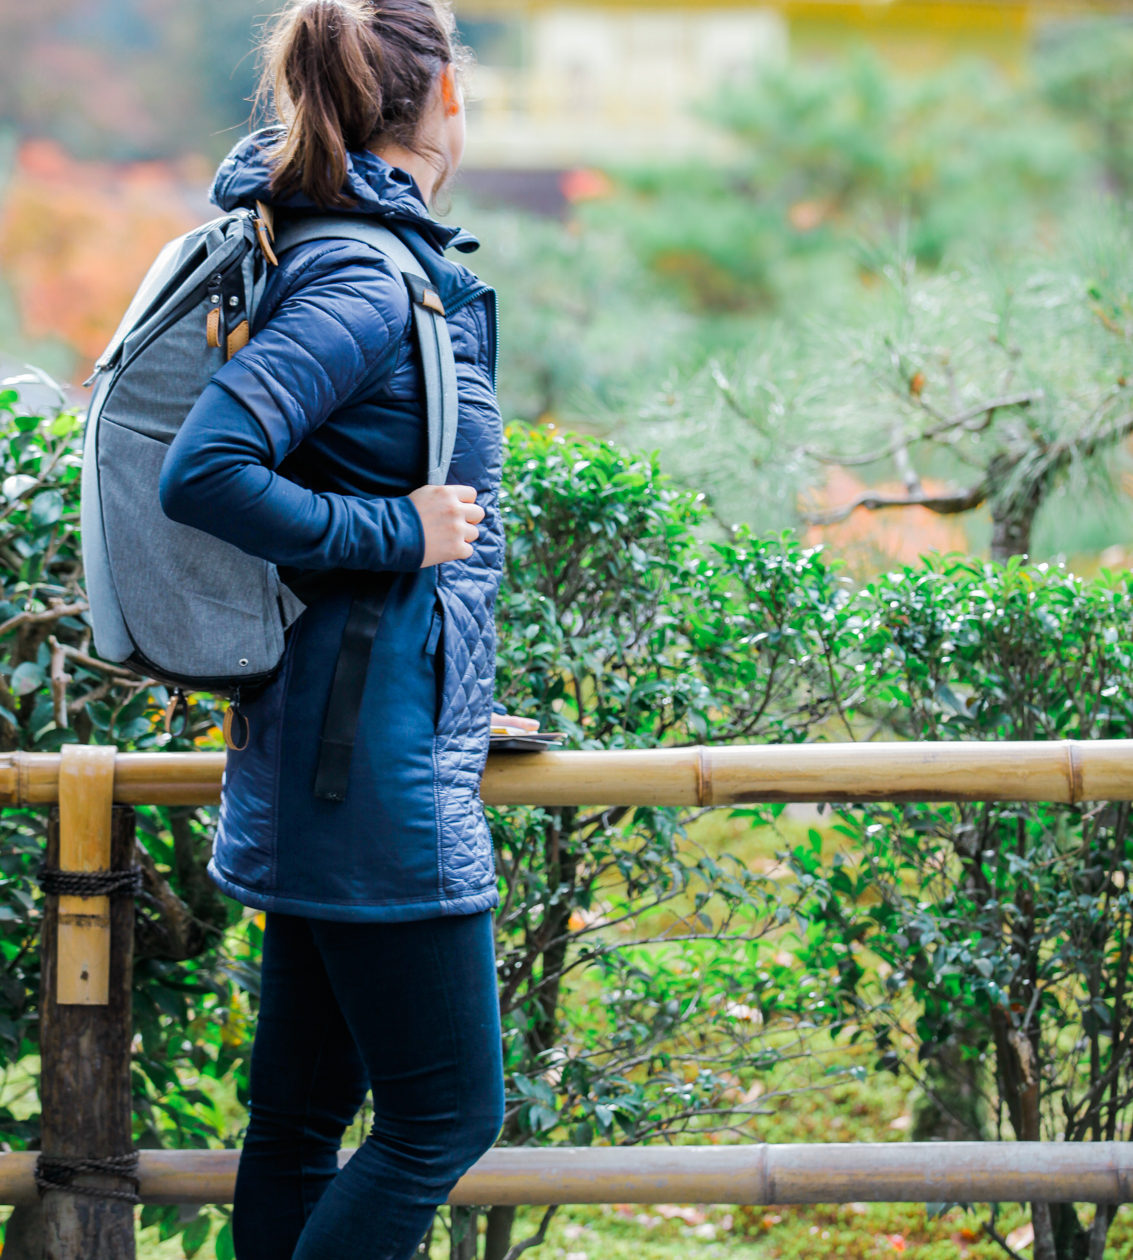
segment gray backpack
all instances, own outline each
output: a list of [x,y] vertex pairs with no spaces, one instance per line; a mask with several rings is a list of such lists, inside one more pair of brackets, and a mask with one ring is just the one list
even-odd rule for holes
[[305,605],[280,579],[274,566],[208,534],[169,520],[161,509],[157,489],[165,452],[199,394],[225,360],[247,343],[270,268],[283,250],[312,239],[341,238],[364,242],[384,254],[404,274],[411,296],[425,380],[430,484],[445,483],[458,419],[456,373],[443,305],[413,253],[395,234],[374,222],[339,215],[298,219],[283,226],[273,248],[270,210],[257,203],[257,211],[238,210],[206,224],[169,243],[154,262],[88,384],[96,382],[86,422],[81,497],[83,559],[95,646],[100,656],[181,688],[230,693],[269,680],[282,657],[285,630]]

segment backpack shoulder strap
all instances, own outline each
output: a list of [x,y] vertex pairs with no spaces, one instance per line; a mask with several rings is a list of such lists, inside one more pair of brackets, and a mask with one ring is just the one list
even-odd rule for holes
[[305,242],[323,239],[346,239],[368,244],[386,256],[403,275],[412,299],[416,335],[421,354],[426,396],[428,447],[428,484],[445,484],[456,436],[458,402],[455,363],[443,303],[412,250],[391,230],[373,221],[327,215],[298,219],[281,226],[273,245],[277,254]]
[[[375,222],[343,216],[313,216],[283,224],[273,244],[277,254],[304,242],[322,239],[348,239],[368,244],[386,256],[402,274],[412,299],[416,335],[421,354],[426,396],[428,460],[427,484],[445,484],[456,434],[458,402],[455,362],[442,300],[413,252],[395,233]],[[360,586],[352,600],[336,666],[323,725],[313,791],[318,799],[341,803],[346,797],[351,763],[368,664],[390,586],[391,575],[383,574]]]

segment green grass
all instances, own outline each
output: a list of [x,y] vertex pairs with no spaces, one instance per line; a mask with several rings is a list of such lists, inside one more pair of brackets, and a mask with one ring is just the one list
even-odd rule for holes
[[[733,1208],[724,1206],[698,1208],[678,1205],[563,1207],[554,1217],[543,1245],[529,1254],[549,1260],[711,1260],[715,1257],[744,1260],[817,1260],[915,1255],[926,1260],[1003,1260],[1003,1250],[982,1235],[980,1215],[957,1208],[931,1221],[923,1205],[852,1204],[839,1206]],[[537,1227],[542,1211],[525,1208],[517,1218],[514,1241],[529,1236]],[[998,1227],[1006,1233],[1025,1223],[1026,1209],[1006,1206],[999,1214]],[[431,1251],[431,1260],[446,1260],[448,1240],[442,1229]],[[1115,1258],[1126,1253],[1114,1249]]]
[[[1005,1252],[982,1232],[990,1211],[953,1208],[939,1216],[930,1216],[924,1204],[851,1204],[841,1205],[732,1207],[727,1205],[629,1204],[563,1206],[553,1216],[544,1243],[526,1254],[539,1260],[720,1260],[832,1260],[836,1258],[881,1258],[905,1254],[923,1260],[1004,1260]],[[1133,1254],[1133,1217],[1127,1205],[1121,1209],[1110,1233],[1106,1256],[1118,1260]],[[159,1243],[148,1230],[139,1235],[138,1260],[182,1260],[183,1253],[177,1237]],[[998,1210],[996,1227],[1004,1237],[1027,1226],[1028,1208],[1009,1203]],[[518,1211],[513,1242],[534,1235],[545,1209],[532,1207]],[[448,1260],[448,1232],[440,1218],[434,1230],[430,1260]],[[210,1260],[213,1249],[211,1238],[197,1255]],[[1015,1242],[1022,1255],[1030,1255],[1030,1245],[1022,1238]]]

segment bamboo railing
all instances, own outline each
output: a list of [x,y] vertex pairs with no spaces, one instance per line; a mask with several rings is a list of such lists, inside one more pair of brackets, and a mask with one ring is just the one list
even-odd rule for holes
[[[1055,803],[1133,799],[1133,740],[1067,741],[1038,742],[886,742],[792,745],[693,746],[669,749],[511,753],[490,756],[480,787],[486,804],[723,806],[763,802],[932,801],[1043,801]],[[224,753],[119,753],[114,772],[114,801],[123,804],[213,804],[219,800]],[[0,806],[51,804],[57,800],[61,754],[11,753],[0,755]]]
[[[1070,1201],[1114,1204],[1133,1201],[1133,1143],[895,1142],[884,1143],[770,1144],[699,1146],[500,1148],[489,1152],[461,1179],[448,1200],[453,1204],[711,1203],[760,1205],[868,1202],[959,1202]],[[140,1164],[142,1202],[169,1204],[230,1203],[239,1153],[231,1150],[142,1151]],[[0,1155],[0,1203],[33,1203],[34,1152]],[[339,1162],[346,1163],[354,1151],[343,1150]]]
[[[452,1203],[704,1202],[762,1204],[871,1201],[1001,1201],[1121,1203],[1133,1200],[1133,1143],[894,1143],[520,1149],[491,1150],[455,1187]],[[496,755],[489,757],[480,792],[486,804],[722,806],[763,802],[946,801],[1133,801],[1133,741],[879,743],[778,746],[762,745]],[[41,1029],[44,1158],[120,1158],[130,1150],[129,1023],[133,923],[131,899],[90,896],[47,895],[44,924]],[[132,863],[134,804],[212,804],[219,799],[224,754],[127,753],[71,745],[58,754],[0,754],[0,807],[53,806],[47,861],[62,871],[124,869]],[[131,1260],[134,1254],[132,1207],[126,1202],[47,1193],[48,1260]],[[230,1202],[238,1155],[232,1151],[143,1151],[138,1160],[139,1198],[154,1203]],[[0,1205],[34,1203],[36,1153],[0,1153]],[[120,1174],[79,1174],[92,1187],[121,1185]]]

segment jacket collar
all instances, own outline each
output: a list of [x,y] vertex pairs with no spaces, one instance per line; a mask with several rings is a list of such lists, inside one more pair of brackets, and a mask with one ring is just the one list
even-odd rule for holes
[[[352,150],[347,153],[347,170],[343,191],[356,202],[355,207],[340,212],[391,220],[405,224],[440,253],[451,247],[467,253],[480,247],[478,238],[463,229],[440,223],[431,217],[412,176],[367,150]],[[240,206],[251,207],[258,200],[295,211],[319,211],[323,209],[301,193],[281,197],[272,195],[270,188],[271,166],[267,153],[284,131],[277,126],[259,130],[238,141],[218,169],[210,193],[210,199],[223,210],[230,211]]]

